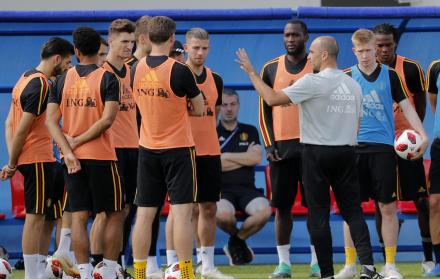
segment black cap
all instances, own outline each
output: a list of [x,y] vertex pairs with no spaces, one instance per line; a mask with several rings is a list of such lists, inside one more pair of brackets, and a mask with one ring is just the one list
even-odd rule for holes
[[181,53],[185,53],[184,47],[183,46],[181,42],[177,40],[176,40],[173,45],[172,50],[171,48],[171,52]]

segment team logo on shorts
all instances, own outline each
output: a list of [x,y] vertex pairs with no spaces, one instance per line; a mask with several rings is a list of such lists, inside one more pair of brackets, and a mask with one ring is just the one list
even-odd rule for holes
[[243,141],[247,141],[249,137],[247,133],[244,132],[240,134],[240,140]]

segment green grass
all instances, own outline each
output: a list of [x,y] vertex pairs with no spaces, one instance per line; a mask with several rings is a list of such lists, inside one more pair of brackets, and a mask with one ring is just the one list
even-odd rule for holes
[[[238,279],[253,279],[268,278],[268,275],[274,270],[275,266],[271,265],[249,265],[245,266],[232,267],[228,266],[220,266],[219,269],[223,272],[233,276]],[[421,268],[420,263],[401,263],[397,265],[405,279],[406,278],[417,279],[421,278]],[[307,265],[293,264],[293,278],[308,278],[309,266]],[[24,278],[24,271],[14,271],[13,276],[14,279],[20,279]],[[335,265],[335,271],[337,272],[342,266],[340,265]],[[376,267],[381,268],[381,264]]]

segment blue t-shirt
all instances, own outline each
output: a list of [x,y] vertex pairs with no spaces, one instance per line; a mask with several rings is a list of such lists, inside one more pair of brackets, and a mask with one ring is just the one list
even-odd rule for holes
[[393,106],[393,96],[392,96],[390,79],[388,66],[382,65],[378,78],[374,81],[367,81],[356,65],[351,68],[352,78],[356,80],[361,85],[363,98],[362,103],[362,108],[363,110],[358,137],[358,142],[387,144],[393,146],[394,144],[394,129]]

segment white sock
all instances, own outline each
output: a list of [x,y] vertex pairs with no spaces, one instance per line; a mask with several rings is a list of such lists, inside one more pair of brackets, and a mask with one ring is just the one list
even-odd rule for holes
[[70,251],[71,241],[71,229],[67,228],[62,228],[60,234],[60,240],[58,248],[56,252],[57,253],[67,253]]
[[38,254],[37,264],[38,270],[38,278],[44,279],[47,277],[46,274],[47,257],[46,255],[42,255]]
[[121,266],[125,271],[126,267],[125,260],[125,255],[123,255],[125,254],[121,255]]
[[79,269],[81,279],[90,279],[92,278],[91,275],[93,269],[89,263],[84,263],[86,264],[78,264],[78,271]]
[[214,263],[214,246],[206,247],[202,246],[201,248],[202,268],[202,274],[206,274],[213,270],[215,268]]
[[201,263],[202,262],[201,251],[203,249],[199,248],[196,248],[196,258],[197,262],[196,263],[197,265]]
[[68,251],[67,256],[68,254],[69,259],[71,260],[73,264],[74,264],[78,263],[76,262],[76,258],[74,252],[72,251]]
[[290,258],[290,244],[285,244],[287,245],[277,245],[277,250],[280,264],[283,262],[288,265],[291,265]]
[[159,270],[158,264],[157,261],[157,257],[155,256],[148,256],[147,261],[147,272],[146,270],[147,275],[151,274]]
[[169,266],[177,262],[178,262],[178,258],[175,250],[166,250],[167,261],[167,265]]
[[316,254],[315,250],[314,245],[310,245],[311,255],[311,261],[310,266],[311,266],[318,263]]
[[102,279],[115,279],[115,273],[117,266],[117,261],[113,260],[105,259],[104,257],[103,262],[105,265],[105,267],[103,269]]
[[395,269],[396,269],[396,265],[394,264],[390,264],[386,263],[385,266],[386,268]]
[[38,254],[29,255],[23,254],[24,263],[25,267],[25,278],[34,278],[37,273],[38,275]]

